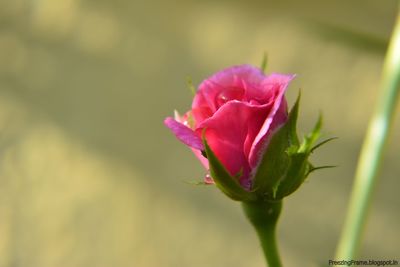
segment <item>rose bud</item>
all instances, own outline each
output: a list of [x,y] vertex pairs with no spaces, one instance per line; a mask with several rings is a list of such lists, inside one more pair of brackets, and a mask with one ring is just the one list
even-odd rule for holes
[[176,113],[175,118],[167,117],[164,122],[172,131],[180,141],[189,146],[206,169],[210,171],[211,177],[207,176],[205,182],[210,183],[214,182],[224,193],[233,199],[242,201],[265,200],[279,200],[291,193],[298,188],[310,172],[316,169],[308,161],[308,157],[313,150],[312,146],[319,137],[320,120],[312,133],[300,145],[296,132],[296,124],[298,109],[298,100],[289,115],[287,109],[287,104],[284,94],[289,84],[295,75],[274,74],[266,75],[259,69],[249,65],[241,65],[228,68],[215,74],[201,83],[193,99],[192,108],[182,116]]

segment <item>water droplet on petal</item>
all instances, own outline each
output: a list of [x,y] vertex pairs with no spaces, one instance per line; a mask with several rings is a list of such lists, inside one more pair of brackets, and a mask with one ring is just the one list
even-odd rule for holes
[[255,105],[260,105],[260,102],[256,100],[252,99],[251,101],[250,99],[250,104]]
[[244,89],[236,87],[230,87],[232,88],[227,88],[219,93],[216,97],[216,101],[217,107],[218,108],[225,104],[227,102],[233,100],[242,100],[244,92]]
[[205,183],[208,184],[214,184],[214,182],[210,174],[206,174],[204,180]]
[[217,97],[217,106],[219,107],[223,105],[229,100],[227,96],[223,93],[225,92],[220,93]]

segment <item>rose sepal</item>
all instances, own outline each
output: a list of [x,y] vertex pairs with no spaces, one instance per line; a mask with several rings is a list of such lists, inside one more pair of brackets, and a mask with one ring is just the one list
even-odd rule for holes
[[309,161],[309,157],[314,149],[315,149],[314,145],[320,137],[321,133],[322,120],[322,116],[320,115],[314,128],[310,134],[306,136],[301,144],[297,146],[293,146],[288,149],[287,154],[289,155],[290,161],[285,177],[278,183],[277,188],[276,197],[279,199],[289,195],[298,189],[312,171],[316,169]]
[[336,167],[332,165],[320,166],[316,167],[308,160],[310,156],[316,149],[329,142],[338,138],[332,137],[322,141],[317,144],[316,143],[321,136],[322,120],[322,115],[320,115],[311,133],[306,136],[300,146],[292,150],[288,150],[291,160],[288,170],[287,178],[285,182],[281,183],[279,191],[278,197],[282,198],[292,193],[297,190],[309,175],[311,172],[322,169]]
[[274,201],[279,200],[289,195],[298,189],[312,171],[333,166],[314,167],[309,161],[309,157],[315,149],[335,138],[328,139],[316,145],[315,144],[321,134],[322,116],[320,116],[314,128],[310,134],[305,137],[302,143],[300,143],[297,132],[297,122],[300,99],[300,93],[297,99],[289,114],[287,122],[283,125],[271,136],[266,149],[263,154],[255,173],[253,185],[253,189],[257,194],[259,198],[270,201]]
[[232,177],[226,169],[218,159],[209,146],[203,134],[203,138],[202,138],[205,150],[204,151],[209,163],[210,173],[216,185],[223,193],[229,197],[234,200],[241,201],[255,201],[257,198],[256,193],[245,190],[234,177]]
[[277,189],[282,180],[286,177],[291,160],[289,152],[287,153],[290,147],[299,147],[299,142],[296,131],[296,124],[300,98],[300,94],[289,114],[288,119],[285,124],[284,124],[273,133],[268,142],[267,147],[263,154],[256,170],[253,182],[253,189],[261,199],[270,200],[276,200]]

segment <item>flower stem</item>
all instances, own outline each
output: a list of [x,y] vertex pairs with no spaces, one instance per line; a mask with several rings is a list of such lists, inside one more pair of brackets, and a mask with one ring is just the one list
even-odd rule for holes
[[266,260],[269,266],[274,267],[281,267],[282,265],[279,254],[276,241],[276,226],[280,213],[282,205],[282,201],[272,202],[258,201],[260,202],[242,202],[242,206],[245,213],[247,217],[250,221],[254,227],[258,235],[264,254]]
[[380,91],[378,97],[376,107],[370,122],[362,148],[357,168],[346,219],[344,225],[341,235],[336,254],[336,259],[341,260],[352,260],[355,256],[361,241],[361,237],[366,219],[368,209],[376,179],[379,166],[382,160],[383,150],[386,143],[391,122],[395,111],[396,103],[399,94],[400,76],[400,10],[399,10],[395,27],[393,31],[391,40],[384,64]]

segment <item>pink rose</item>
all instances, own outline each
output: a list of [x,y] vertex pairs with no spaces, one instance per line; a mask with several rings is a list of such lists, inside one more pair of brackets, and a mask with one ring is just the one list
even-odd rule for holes
[[[250,190],[252,186],[252,180],[257,170],[258,165],[268,145],[270,138],[276,130],[286,122],[288,118],[287,103],[284,96],[285,90],[294,76],[273,73],[267,76],[259,69],[249,65],[241,65],[228,68],[215,74],[201,83],[192,103],[192,109],[183,116],[176,115],[175,119],[170,117],[165,119],[165,125],[172,130],[178,139],[191,148],[207,170],[209,168],[207,158],[203,156],[204,152],[204,146],[202,140],[203,130],[205,139],[213,152],[232,177],[236,177],[244,189]],[[205,182],[210,182],[207,178]]]

